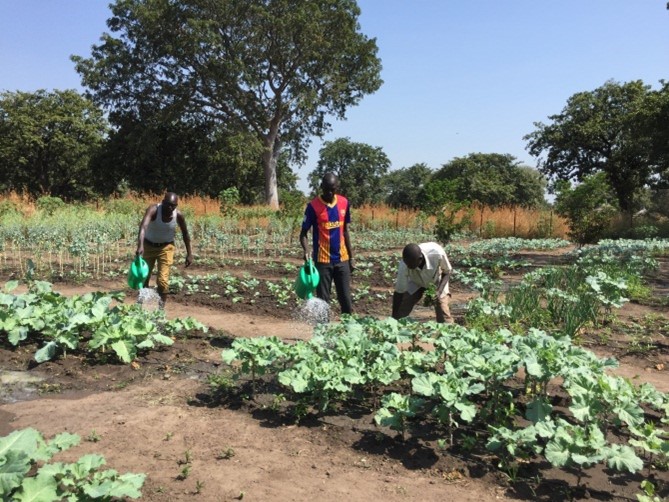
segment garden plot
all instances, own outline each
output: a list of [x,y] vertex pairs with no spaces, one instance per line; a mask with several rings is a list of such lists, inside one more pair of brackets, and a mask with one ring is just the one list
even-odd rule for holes
[[[17,350],[4,345],[0,351],[1,367],[41,376],[45,380],[36,384],[40,398],[0,406],[0,435],[31,425],[50,437],[66,429],[83,437],[99,437],[63,454],[68,461],[89,452],[100,452],[116,470],[148,474],[143,491],[145,500],[220,500],[339,499],[361,500],[380,495],[389,500],[423,499],[486,500],[517,497],[544,500],[590,497],[613,499],[634,498],[645,479],[661,490],[667,481],[666,470],[652,469],[631,475],[623,469],[613,475],[606,464],[584,471],[579,488],[575,488],[579,473],[571,467],[559,468],[523,460],[499,468],[500,453],[484,449],[490,433],[481,427],[472,430],[481,439],[469,450],[464,433],[468,422],[458,415],[460,426],[436,430],[426,419],[401,418],[397,410],[411,411],[410,403],[375,400],[372,394],[356,391],[353,398],[319,412],[317,399],[298,421],[292,411],[298,401],[267,374],[260,376],[253,394],[248,377],[236,383],[221,356],[240,337],[276,336],[279,340],[311,340],[311,334],[287,316],[269,309],[258,316],[239,308],[240,300],[224,308],[213,308],[180,290],[171,295],[166,309],[170,318],[189,315],[212,328],[207,333],[195,331],[176,338],[174,344],[139,354],[133,366],[92,358],[87,354],[70,354],[36,366],[30,362],[38,346],[20,345]],[[578,343],[595,349],[598,355],[622,357],[624,369],[638,382],[666,383],[666,306],[661,299],[667,283],[666,261],[652,275],[652,292],[647,298],[625,303],[604,316],[596,327],[587,325],[577,331]],[[634,349],[634,334],[615,332],[616,346],[612,347],[601,331],[636,318],[649,338],[641,352]],[[535,267],[511,267],[499,271],[483,262],[462,268],[453,260],[456,269],[482,268],[503,282],[520,283],[520,276]],[[554,412],[569,415],[569,395],[551,383],[546,388]],[[524,394],[524,381],[517,375],[506,382],[521,410],[533,401],[533,394]],[[463,295],[477,296],[481,281],[467,284],[454,278],[454,287]],[[388,382],[383,395],[401,394],[403,386]],[[423,306],[415,317],[431,320],[433,311]],[[369,284],[370,291],[392,287],[390,283]],[[380,308],[366,313],[380,320],[386,316]],[[389,410],[383,423],[383,412],[376,424],[374,418],[381,409]],[[283,275],[272,271],[270,280],[282,280]],[[624,425],[611,434],[627,433]],[[286,281],[293,277],[294,271],[285,271]],[[201,274],[219,274],[214,267]],[[353,281],[366,287],[361,275]],[[564,265],[561,252],[554,263]],[[105,285],[112,291],[120,284]],[[505,286],[490,291],[506,292]],[[237,274],[242,278],[246,263]],[[383,269],[377,262],[371,269]]]

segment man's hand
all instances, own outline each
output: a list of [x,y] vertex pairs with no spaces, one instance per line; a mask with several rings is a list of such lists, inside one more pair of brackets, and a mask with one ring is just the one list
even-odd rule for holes
[[193,259],[192,254],[188,253],[185,260],[185,266],[187,267],[191,265],[193,261]]
[[350,272],[353,273],[355,269],[353,258],[351,258],[353,257],[349,258],[349,262]]
[[143,255],[144,249],[143,250],[143,245],[140,245],[136,250],[135,256],[139,256]]

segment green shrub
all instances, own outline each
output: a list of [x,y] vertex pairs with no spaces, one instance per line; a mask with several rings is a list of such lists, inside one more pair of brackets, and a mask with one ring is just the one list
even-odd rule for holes
[[134,215],[143,214],[146,208],[142,203],[134,200],[121,198],[114,198],[106,201],[103,205],[104,208],[107,213],[130,215]]
[[37,199],[36,204],[37,208],[41,211],[48,212],[50,213],[65,207],[65,203],[62,199],[58,197],[47,196],[43,196]]
[[235,187],[231,187],[224,190],[219,193],[220,211],[224,216],[233,216],[237,214],[237,210],[236,206],[240,205],[240,194],[239,190]]
[[0,217],[7,215],[16,214],[20,213],[15,204],[10,200],[2,200],[0,203]]

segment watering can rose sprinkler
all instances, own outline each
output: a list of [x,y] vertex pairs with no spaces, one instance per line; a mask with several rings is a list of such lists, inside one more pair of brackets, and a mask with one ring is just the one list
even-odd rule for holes
[[320,278],[319,272],[316,268],[312,259],[309,259],[300,269],[294,286],[295,292],[299,298],[309,300],[314,296],[314,289],[318,286]]

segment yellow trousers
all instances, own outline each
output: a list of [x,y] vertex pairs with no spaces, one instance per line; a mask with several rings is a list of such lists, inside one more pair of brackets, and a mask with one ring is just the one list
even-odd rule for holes
[[175,244],[167,244],[163,246],[156,246],[145,242],[143,257],[147,263],[149,268],[149,276],[145,283],[145,287],[148,287],[151,274],[157,261],[157,289],[159,294],[163,295],[167,294],[169,287],[168,283],[169,279],[170,268],[173,263],[174,258]]

